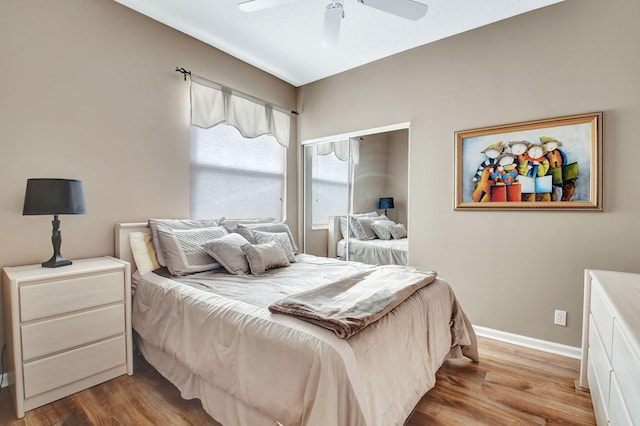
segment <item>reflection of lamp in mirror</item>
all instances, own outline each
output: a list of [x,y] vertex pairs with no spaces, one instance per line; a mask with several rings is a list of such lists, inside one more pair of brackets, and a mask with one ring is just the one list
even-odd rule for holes
[[63,257],[60,253],[61,240],[60,223],[58,219],[58,214],[82,214],[86,213],[81,181],[69,179],[28,179],[27,184],[24,203],[23,215],[54,215],[52,223],[53,229],[51,238],[54,252],[52,257],[47,261],[42,263],[42,267],[56,267],[70,265],[72,262]]
[[394,207],[394,201],[393,197],[381,197],[383,198],[379,198],[378,207],[378,209],[384,209],[384,213],[386,217],[387,214],[387,209],[393,209]]

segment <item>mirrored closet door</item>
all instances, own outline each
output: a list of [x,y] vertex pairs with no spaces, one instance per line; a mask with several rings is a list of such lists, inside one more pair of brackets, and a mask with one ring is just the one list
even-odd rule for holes
[[390,130],[350,135],[305,142],[304,147],[304,236],[305,252],[316,255],[375,264],[406,264],[408,243],[407,233],[408,175],[408,125],[400,125]]

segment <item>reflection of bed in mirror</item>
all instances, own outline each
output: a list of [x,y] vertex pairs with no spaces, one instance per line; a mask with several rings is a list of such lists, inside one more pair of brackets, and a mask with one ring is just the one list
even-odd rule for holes
[[[328,257],[347,260],[347,246],[348,248],[348,260],[361,262],[371,264],[386,264],[407,265],[407,258],[408,238],[405,237],[397,239],[392,237],[388,239],[381,239],[374,233],[375,238],[369,239],[359,239],[352,235],[348,240],[343,237],[345,225],[347,220],[345,216],[335,216],[330,218],[328,237]],[[341,220],[343,225],[341,230]],[[353,233],[352,229],[349,233]]]

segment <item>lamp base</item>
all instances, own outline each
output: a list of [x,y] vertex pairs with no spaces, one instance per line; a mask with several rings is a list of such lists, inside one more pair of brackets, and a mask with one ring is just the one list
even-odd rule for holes
[[42,263],[42,267],[52,268],[71,265],[72,262],[63,257],[60,253],[61,242],[60,221],[58,220],[58,216],[56,213],[52,222],[52,237],[51,237],[53,249],[53,254],[51,258],[47,261]]
[[72,262],[60,255],[55,255],[55,254],[47,261],[42,263],[42,267],[53,268],[64,266],[67,266],[72,264]]

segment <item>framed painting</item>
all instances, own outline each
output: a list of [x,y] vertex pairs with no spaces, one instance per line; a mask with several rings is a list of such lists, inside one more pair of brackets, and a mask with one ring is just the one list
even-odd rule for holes
[[531,209],[554,210],[602,210],[602,112],[591,113],[455,132],[456,154],[456,187],[455,210],[487,209],[508,210]]

